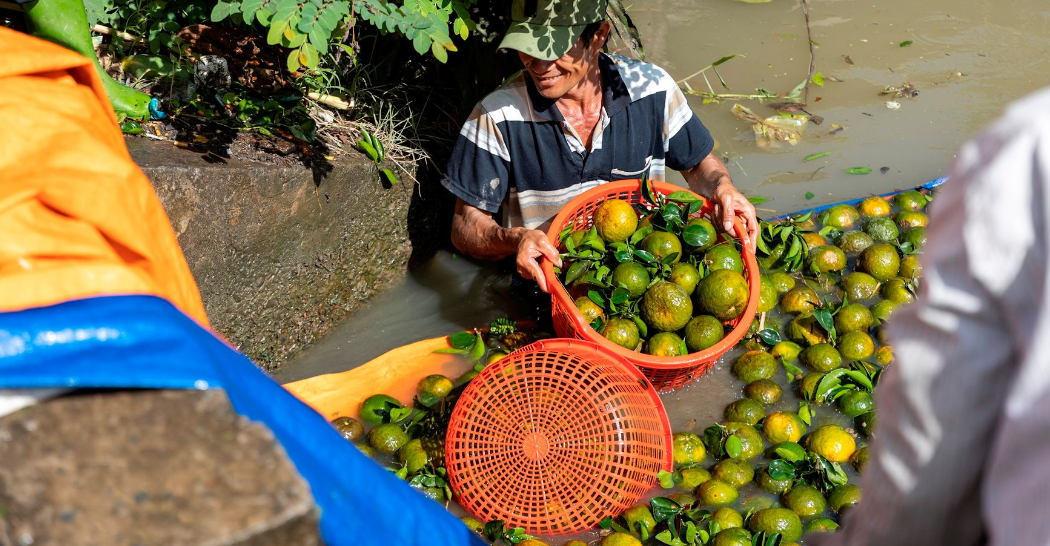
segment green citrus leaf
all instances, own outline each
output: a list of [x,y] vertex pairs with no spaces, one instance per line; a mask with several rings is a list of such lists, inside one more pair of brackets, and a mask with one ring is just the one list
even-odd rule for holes
[[830,152],[821,152],[817,153],[811,154],[804,158],[804,162],[806,162],[828,156],[830,155]]

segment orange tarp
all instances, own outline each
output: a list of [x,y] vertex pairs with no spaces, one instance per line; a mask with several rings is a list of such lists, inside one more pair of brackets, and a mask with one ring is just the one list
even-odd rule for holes
[[91,61],[59,46],[0,26],[0,312],[14,311],[98,295],[141,294],[162,296],[205,327],[208,323],[200,296],[169,221],[149,181],[129,156],[117,121]]

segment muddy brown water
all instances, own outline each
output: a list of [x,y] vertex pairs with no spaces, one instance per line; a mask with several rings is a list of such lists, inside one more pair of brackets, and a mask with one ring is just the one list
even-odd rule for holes
[[[853,0],[814,0],[809,4],[815,71],[824,74],[824,86],[809,85],[808,111],[824,118],[823,125],[808,124],[798,145],[760,150],[747,124],[730,115],[730,100],[705,105],[700,97],[690,97],[690,104],[718,141],[718,153],[724,154],[735,182],[747,195],[767,197],[758,213],[767,217],[832,202],[915,186],[946,174],[960,145],[996,118],[1008,103],[1047,85],[1050,72],[1050,5],[1041,0],[1017,0],[1008,3],[971,0],[884,0],[880,2]],[[731,90],[724,90],[711,70],[707,73],[716,92],[748,94],[757,88],[788,92],[806,78],[810,57],[804,13],[800,1],[775,0],[765,4],[749,4],[726,0],[636,0],[628,9],[641,30],[649,60],[665,68],[675,79],[684,78],[724,56],[738,55],[718,68]],[[482,325],[499,316],[522,316],[528,308],[512,298],[508,272],[443,251],[394,288],[381,295],[274,375],[282,382],[351,369],[392,348],[415,341]],[[739,397],[742,384],[727,373],[733,351],[706,376],[677,391],[662,396],[674,430],[699,430],[720,419],[724,406]],[[911,84],[920,92],[913,98],[879,95],[883,87]],[[776,115],[773,109],[754,100],[742,102],[762,117]],[[851,167],[870,167],[872,175],[849,175],[843,171]],[[701,76],[689,80],[694,89],[707,89]],[[805,163],[805,156],[830,151],[828,156]],[[785,408],[795,409],[797,398],[786,397]],[[834,416],[820,412],[814,426]],[[682,184],[682,178],[675,173],[669,180]],[[896,110],[887,106],[887,100],[900,104]]]

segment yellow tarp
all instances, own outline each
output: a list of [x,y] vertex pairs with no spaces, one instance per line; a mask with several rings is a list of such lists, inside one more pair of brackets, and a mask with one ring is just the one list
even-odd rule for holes
[[91,61],[59,46],[0,26],[0,312],[14,311],[98,295],[143,294],[164,297],[203,326],[208,324],[201,298],[167,217],[149,181],[129,156],[117,121]]
[[387,394],[410,406],[419,380],[431,374],[442,374],[454,379],[472,367],[463,357],[447,354],[434,354],[435,350],[448,347],[447,338],[441,337],[421,341],[392,350],[361,366],[345,372],[322,375],[286,384],[285,388],[305,403],[330,420],[342,416],[357,418],[361,401],[374,394]]

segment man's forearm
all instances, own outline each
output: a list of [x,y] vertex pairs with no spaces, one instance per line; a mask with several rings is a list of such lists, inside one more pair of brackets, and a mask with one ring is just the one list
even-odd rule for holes
[[690,170],[681,171],[691,190],[707,198],[714,197],[716,190],[723,184],[732,186],[728,170],[722,161],[710,154]]
[[520,240],[524,228],[504,228],[498,225],[487,213],[459,202],[457,207],[452,226],[452,242],[457,249],[466,254],[476,258],[488,260],[498,260],[517,253]]

